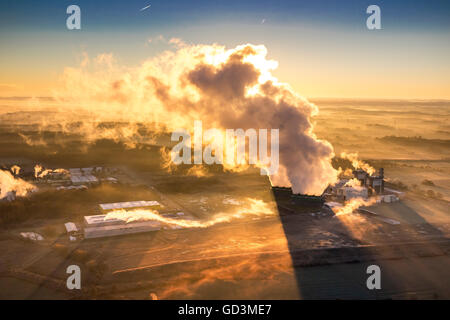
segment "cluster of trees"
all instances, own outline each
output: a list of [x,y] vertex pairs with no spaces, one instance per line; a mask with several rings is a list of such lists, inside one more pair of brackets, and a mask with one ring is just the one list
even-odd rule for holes
[[[426,190],[421,189],[417,184],[413,184],[409,186],[402,182],[397,180],[393,180],[386,184],[386,185],[398,190],[405,191],[411,191],[413,192],[429,198],[437,199],[441,199],[444,197],[443,196],[440,192],[436,192],[430,189]],[[424,180],[423,180],[421,184],[427,186],[435,186],[435,184],[430,180],[426,179]]]

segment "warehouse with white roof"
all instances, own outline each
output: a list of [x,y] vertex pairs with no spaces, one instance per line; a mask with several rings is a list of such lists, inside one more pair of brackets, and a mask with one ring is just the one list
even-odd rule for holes
[[111,203],[101,204],[99,205],[101,209],[105,211],[114,210],[124,209],[137,208],[160,208],[163,206],[157,201],[131,201],[129,202],[125,202]]
[[131,201],[129,202],[106,203],[98,205],[105,214],[86,216],[84,218],[84,237],[88,239],[121,235],[135,233],[146,232],[160,230],[162,225],[160,222],[151,220],[149,221],[142,221],[128,222],[124,220],[108,216],[108,212],[115,210],[126,209],[149,208],[154,209],[163,207],[158,201]]
[[127,234],[147,232],[152,231],[156,231],[161,229],[161,224],[157,221],[145,221],[141,222],[125,223],[122,220],[123,224],[118,224],[106,225],[95,227],[84,227],[84,235],[85,239],[106,237],[123,235]]

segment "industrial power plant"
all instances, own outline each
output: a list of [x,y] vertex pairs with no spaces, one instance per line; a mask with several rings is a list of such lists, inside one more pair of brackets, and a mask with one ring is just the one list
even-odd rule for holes
[[385,188],[384,169],[380,168],[377,174],[371,175],[362,169],[354,170],[353,175],[350,179],[340,179],[336,184],[328,186],[325,190],[322,196],[326,201],[336,201],[344,203],[346,201],[356,198],[368,199],[371,197],[376,197],[377,201],[392,202],[399,200],[399,196],[404,193],[394,190]]

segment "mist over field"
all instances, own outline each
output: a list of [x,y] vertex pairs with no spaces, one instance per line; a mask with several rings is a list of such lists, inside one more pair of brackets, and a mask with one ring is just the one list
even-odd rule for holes
[[[311,118],[317,138],[331,142],[337,161],[341,152],[358,153],[359,157],[377,168],[384,167],[388,182],[410,192],[440,200],[450,201],[450,102],[443,100],[373,100],[339,99],[310,99],[319,107],[319,113]],[[74,113],[75,108],[64,109],[51,98],[10,98],[1,100],[0,129],[1,148],[0,163],[6,167],[14,165],[17,158],[27,159],[30,163],[43,162],[49,165],[83,166],[93,163],[124,163],[149,170],[165,171],[162,151],[174,145],[170,140],[170,132],[162,130],[153,123],[137,122],[95,120],[85,109],[80,109],[78,113]],[[180,166],[177,173],[192,175],[194,171],[188,166]],[[206,169],[213,173],[222,171],[217,165]],[[341,163],[334,161],[336,169]]]
[[[309,256],[298,261],[285,253],[291,251],[353,246],[374,242],[386,243],[393,234],[406,234],[418,239],[431,232],[446,232],[450,197],[450,101],[356,100],[311,99],[320,112],[310,118],[316,137],[331,142],[335,155],[331,162],[334,168],[351,169],[351,162],[340,157],[341,153],[357,153],[359,158],[376,169],[385,168],[386,186],[406,193],[400,203],[378,205],[375,210],[384,216],[401,221],[402,229],[383,226],[358,215],[342,215],[339,219],[319,220],[320,226],[303,220],[306,213],[287,216],[277,214],[269,180],[252,167],[238,172],[229,172],[217,165],[197,169],[192,165],[182,165],[170,170],[165,166],[164,151],[173,146],[169,130],[163,130],[154,123],[118,121],[114,118],[97,120],[85,109],[63,108],[51,98],[10,98],[0,100],[0,164],[3,170],[16,173],[15,165],[19,164],[22,178],[37,181],[38,191],[10,202],[1,202],[0,232],[5,248],[3,255],[10,264],[28,264],[27,271],[54,279],[64,279],[65,271],[61,266],[61,259],[82,264],[92,291],[84,293],[86,297],[147,299],[149,295],[163,299],[204,298],[233,298],[238,289],[242,298],[281,298],[292,299],[315,297],[315,293],[302,285],[303,274],[322,279],[321,267],[305,268],[311,260],[320,265],[353,258],[328,258]],[[185,230],[174,230],[139,236],[96,242],[85,241],[73,248],[61,240],[64,236],[63,223],[69,220],[80,221],[84,215],[96,211],[99,203],[147,199],[166,201],[168,196],[185,205],[203,222],[187,222],[182,225],[209,226],[200,232]],[[44,168],[65,168],[94,166],[117,167],[124,172],[114,175],[122,182],[117,185],[102,185],[85,190],[57,191],[35,178],[37,163]],[[15,240],[14,235],[31,229],[40,233],[49,241],[58,243],[49,248],[41,245],[36,253],[43,256],[38,260],[30,260],[31,253]],[[259,215],[244,217],[235,208],[245,208],[247,199],[255,199],[272,208],[267,220],[258,221]],[[43,286],[29,296],[67,298],[64,294],[51,292]],[[400,262],[390,263],[389,268],[406,270]],[[216,226],[214,220],[228,221],[237,218],[229,228],[225,222]],[[23,283],[6,282],[12,288],[23,288]],[[322,272],[336,272],[334,265]],[[229,217],[223,219],[217,216],[218,211]],[[410,231],[410,226],[419,226],[417,231]],[[350,234],[341,240],[341,234]],[[18,298],[24,291],[17,291]]]

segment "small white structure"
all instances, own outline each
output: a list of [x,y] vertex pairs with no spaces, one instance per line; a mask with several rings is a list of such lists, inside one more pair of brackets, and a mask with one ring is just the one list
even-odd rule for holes
[[381,197],[383,202],[390,203],[394,202],[399,201],[399,199],[396,195],[390,194],[388,195],[382,195]]
[[70,233],[78,232],[78,228],[76,227],[75,223],[71,222],[68,222],[64,224],[67,232],[67,233],[71,234]]
[[158,207],[162,207],[162,205],[157,201],[133,201],[129,202],[124,202],[114,203],[100,204],[100,208],[105,211],[110,210],[114,210],[132,208],[138,208],[153,207],[157,208]]
[[34,241],[41,241],[45,239],[39,234],[34,232],[23,232],[19,234],[24,238],[27,239]]
[[79,231],[75,223],[71,222],[68,222],[64,224],[67,232],[69,236],[69,241],[75,241],[77,240],[77,236],[79,232]]

